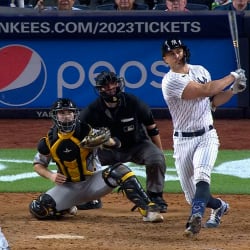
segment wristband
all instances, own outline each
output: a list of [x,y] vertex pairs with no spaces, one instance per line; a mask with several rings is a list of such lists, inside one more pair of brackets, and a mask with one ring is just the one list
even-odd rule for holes
[[236,79],[234,80],[238,80],[240,77],[238,73],[234,72],[230,72],[230,74]]

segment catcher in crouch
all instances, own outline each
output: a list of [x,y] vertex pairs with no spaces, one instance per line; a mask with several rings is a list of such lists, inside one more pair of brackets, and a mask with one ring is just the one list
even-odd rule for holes
[[[53,105],[50,114],[54,123],[45,137],[40,140],[37,147],[38,151],[35,156],[33,162],[35,171],[41,176],[54,182],[55,186],[46,192],[41,194],[29,204],[30,213],[38,219],[46,219],[57,218],[65,214],[69,214],[76,215],[78,204],[100,198],[109,193],[118,186],[125,193],[127,198],[137,206],[139,211],[143,217],[143,221],[150,222],[162,222],[163,218],[157,205],[151,201],[142,187],[135,175],[126,165],[119,163],[115,164],[104,169],[96,169],[95,162],[95,148],[99,146],[106,147],[120,147],[120,140],[110,137],[110,131],[104,128],[96,129],[92,129],[88,124],[80,127],[78,119],[79,112],[76,106],[70,99],[63,98],[57,100]],[[51,160],[55,162],[58,168],[57,172],[50,171],[48,167]]]

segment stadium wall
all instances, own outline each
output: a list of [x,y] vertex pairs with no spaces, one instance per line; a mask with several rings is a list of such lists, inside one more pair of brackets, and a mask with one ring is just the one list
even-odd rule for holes
[[[152,109],[156,118],[171,118],[161,93],[161,79],[168,70],[161,57],[161,46],[164,40],[170,37],[181,38],[191,50],[191,63],[204,65],[211,73],[212,79],[220,78],[236,68],[235,58],[230,33],[226,11],[198,11],[190,13],[170,13],[155,11],[129,11],[125,13],[104,11],[85,11],[61,12],[49,11],[41,13],[32,9],[25,9],[0,7],[0,72],[1,76],[0,85],[0,118],[48,118],[48,110],[55,99],[62,97],[68,97],[74,100],[79,107],[84,108],[97,97],[93,87],[95,83],[94,79],[101,70],[110,70],[125,78],[126,85],[125,90],[138,96],[146,102]],[[249,86],[246,91],[233,97],[228,103],[217,109],[213,116],[220,118],[241,119],[250,117]],[[247,78],[249,79],[250,37],[250,13],[237,13],[237,17],[240,40],[240,50],[242,66],[246,71]]]

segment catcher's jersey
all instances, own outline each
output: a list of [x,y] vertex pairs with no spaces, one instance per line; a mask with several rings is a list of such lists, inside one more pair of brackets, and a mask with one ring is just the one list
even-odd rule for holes
[[183,91],[190,81],[198,82],[201,84],[205,84],[211,80],[209,72],[203,67],[199,65],[192,65],[188,65],[189,70],[188,74],[175,73],[170,70],[164,77],[162,81],[162,91],[164,99],[168,106],[170,113],[172,117],[174,129],[176,131],[185,131],[187,132],[192,131],[196,131],[202,128],[213,124],[213,120],[211,112],[210,103],[210,99],[207,97],[190,100],[185,100],[181,98]]
[[47,167],[51,159],[55,162],[58,168],[58,171],[67,177],[67,181],[73,182],[77,182],[85,180],[85,176],[92,175],[95,170],[95,166],[93,165],[94,157],[93,151],[88,149],[82,148],[79,146],[80,142],[89,132],[89,128],[87,125],[85,131],[81,130],[78,126],[76,130],[70,133],[63,134],[58,132],[56,127],[51,128],[48,133],[47,136],[41,139],[38,144],[38,152],[35,157],[34,164],[39,163]]
[[148,140],[148,137],[145,131],[145,126],[151,125],[155,123],[153,117],[152,113],[150,109],[147,104],[142,101],[135,96],[131,94],[126,93],[122,93],[118,107],[113,109],[107,108],[101,97],[99,98],[82,111],[80,117],[81,121],[86,122],[95,128],[100,127],[107,127],[110,129],[112,137],[117,137],[121,142],[121,148],[129,148],[140,142],[144,140]]

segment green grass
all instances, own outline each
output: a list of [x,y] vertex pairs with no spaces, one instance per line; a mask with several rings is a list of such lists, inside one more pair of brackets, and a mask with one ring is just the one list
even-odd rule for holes
[[221,194],[250,194],[250,179],[244,179],[236,177],[234,177],[226,175],[213,174],[212,176],[212,180],[211,189],[212,193]]
[[[33,158],[36,152],[34,149],[0,149],[0,164],[5,166],[6,168],[0,170],[0,192],[43,192],[54,186],[52,182],[41,177],[30,178],[29,176],[34,174],[32,163]],[[211,189],[212,193],[221,194],[250,194],[250,178],[240,178],[236,176],[223,174],[213,173],[212,176],[212,182]],[[236,160],[249,159],[249,165],[250,163],[250,150],[221,150],[218,155],[215,167],[225,162],[232,162],[232,167]],[[180,193],[182,192],[179,181],[166,181],[164,192],[175,193]],[[175,168],[174,166],[173,151],[167,149],[166,155],[168,170],[168,175],[176,176]],[[10,181],[6,181],[6,176],[13,177],[20,174],[27,176],[27,178],[24,177],[17,180]],[[141,182],[143,187],[145,188],[145,178],[139,176],[138,178]],[[56,169],[55,165],[51,164],[50,169]],[[133,166],[131,166],[132,170]],[[144,168],[142,168],[143,172]]]

